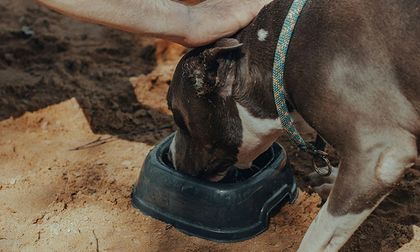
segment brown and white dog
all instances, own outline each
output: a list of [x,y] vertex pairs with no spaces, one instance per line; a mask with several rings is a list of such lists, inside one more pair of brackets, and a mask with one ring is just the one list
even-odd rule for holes
[[[386,1],[364,0],[343,1],[319,0],[308,2],[302,13],[289,48],[285,77],[288,100],[295,110],[330,144],[335,147],[342,158],[334,185],[332,176],[326,179],[327,184],[318,184],[317,190],[332,189],[329,197],[307,232],[298,251],[337,251],[398,182],[409,167],[413,166],[417,157],[420,132],[420,2],[413,0],[390,0]],[[179,129],[171,147],[173,161],[178,169],[193,175],[206,177],[223,173],[223,169],[233,164],[245,168],[281,134],[281,128],[275,108],[272,87],[272,69],[274,54],[280,30],[292,0],[276,0],[264,8],[255,20],[232,39],[223,39],[211,46],[193,50],[184,57],[179,64],[168,94],[168,101]],[[318,182],[323,180],[312,175]]]
[[[312,175],[313,179],[327,184],[318,183],[318,190],[332,189],[329,197],[307,232],[298,251],[337,251],[398,182],[409,167],[413,166],[418,156],[420,128],[420,2],[416,0],[353,0],[349,1],[309,0],[302,13],[289,48],[285,78],[288,101],[319,134],[338,151],[341,157],[340,169],[334,172],[336,180],[330,177],[324,181]],[[251,24],[230,39],[223,39],[210,46],[195,49],[183,57],[176,70],[168,95],[168,102],[179,129],[171,146],[171,155],[176,167],[183,172],[208,178],[223,174],[226,168],[234,164],[246,169],[256,157],[270,146],[282,132],[274,103],[272,87],[272,68],[276,43],[285,17],[293,0],[276,0],[264,8]],[[111,16],[106,24],[113,24]]]

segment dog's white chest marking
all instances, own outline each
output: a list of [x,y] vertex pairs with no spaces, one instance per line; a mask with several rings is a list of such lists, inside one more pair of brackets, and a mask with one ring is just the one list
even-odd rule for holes
[[175,146],[176,140],[176,134],[178,133],[175,133],[175,134],[172,141],[170,145],[170,151],[171,155],[172,163],[175,169],[176,169],[176,159],[175,161],[176,155],[176,150]]
[[238,163],[236,165],[240,168],[249,168],[252,162],[258,155],[267,150],[280,134],[282,127],[280,119],[263,119],[254,117],[247,109],[238,103],[236,103],[239,114],[241,120],[242,128],[242,143],[239,149],[238,159]]
[[259,29],[257,33],[258,39],[258,40],[262,42],[266,40],[268,35],[268,31],[267,31],[263,29]]

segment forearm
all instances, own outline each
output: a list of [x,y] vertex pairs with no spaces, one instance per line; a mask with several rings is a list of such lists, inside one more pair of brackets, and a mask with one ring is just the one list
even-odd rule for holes
[[180,3],[166,0],[37,0],[41,3],[44,4],[50,8],[69,16],[72,16],[81,20],[104,25],[131,32],[142,34],[149,36],[165,38],[182,43],[185,38],[187,30],[187,26],[189,22],[189,14],[188,7]]
[[213,42],[222,37],[232,35],[250,22],[264,5],[273,0],[207,0],[195,6],[187,6],[175,1],[167,0],[36,0],[49,7],[66,15],[72,16],[88,22],[101,24],[131,32],[164,39],[179,43],[186,46],[194,47],[204,45]]

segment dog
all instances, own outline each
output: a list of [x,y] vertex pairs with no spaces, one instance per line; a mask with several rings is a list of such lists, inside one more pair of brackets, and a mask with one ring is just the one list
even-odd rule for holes
[[[341,158],[339,166],[329,178],[320,178],[314,174],[310,175],[315,191],[322,192],[330,191],[328,198],[306,233],[298,251],[337,251],[343,246],[357,228],[396,185],[407,169],[414,165],[418,156],[420,124],[420,3],[415,0],[389,0],[385,1],[363,0],[340,1],[324,0],[309,0],[302,12],[290,44],[286,63],[285,78],[288,103],[322,138],[336,149]],[[275,50],[284,19],[293,0],[274,0],[263,9],[252,23],[231,38],[222,39],[211,45],[192,50],[183,57],[178,65],[168,92],[168,104],[173,113],[178,129],[170,148],[170,156],[174,165],[179,171],[211,180],[220,180],[232,165],[244,169],[249,168],[253,160],[270,146],[283,132],[274,102],[272,83],[272,72]],[[113,19],[111,14],[106,24],[113,25]]]
[[[288,102],[326,141],[336,149],[341,158],[338,170],[333,171],[333,176],[323,179],[313,174],[309,177],[314,181],[315,191],[325,192],[331,190],[328,198],[308,230],[298,251],[338,251],[373,210],[397,184],[407,169],[414,165],[418,156],[420,128],[420,11],[420,2],[413,0],[398,0],[380,1],[368,0],[338,1],[318,0],[307,3],[296,26],[286,61],[285,79]],[[242,168],[248,168],[253,160],[273,143],[283,131],[275,106],[272,85],[272,72],[275,49],[283,21],[293,0],[275,0],[264,8],[252,23],[230,39],[223,39],[210,46],[194,49],[182,58],[175,72],[168,94],[168,103],[179,129],[171,145],[172,160],[178,170],[196,176],[219,179],[230,165]]]

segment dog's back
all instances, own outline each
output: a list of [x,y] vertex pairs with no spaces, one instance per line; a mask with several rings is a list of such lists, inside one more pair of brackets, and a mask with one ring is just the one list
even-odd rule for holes
[[[399,125],[416,135],[420,134],[420,12],[420,2],[413,0],[389,0],[385,1],[365,0],[343,1],[319,0],[309,1],[301,16],[290,45],[288,59],[286,63],[286,87],[291,98],[297,107],[312,108],[307,112],[303,111],[307,119],[313,123],[324,120],[328,120],[337,127],[349,127],[345,124],[341,125],[350,113],[354,119],[369,121],[373,124],[382,125],[384,121],[393,120],[395,126]],[[367,118],[363,117],[367,110],[377,111]],[[328,100],[328,104],[319,104],[319,100]],[[324,119],[318,111],[324,111],[326,115]],[[337,121],[330,120],[337,117]]]
[[365,1],[371,5],[372,13],[371,21],[374,29],[376,29],[375,33],[379,35],[377,39],[381,39],[386,46],[399,84],[402,91],[405,95],[415,107],[418,113],[420,113],[420,22],[420,2],[415,0],[392,0],[390,1]]

